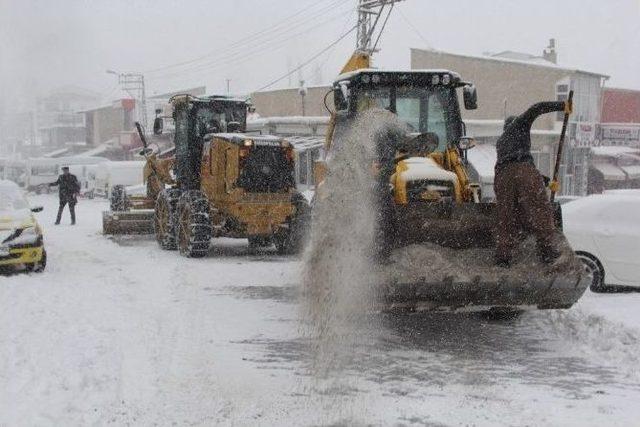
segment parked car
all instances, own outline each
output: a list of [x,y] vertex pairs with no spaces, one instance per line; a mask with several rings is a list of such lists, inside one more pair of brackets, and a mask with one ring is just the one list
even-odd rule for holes
[[612,285],[640,287],[640,190],[615,190],[601,194],[584,197],[563,205],[563,223],[564,231],[573,249],[592,275],[591,291],[603,292],[611,289]]
[[42,211],[42,207],[31,207],[25,197],[22,190],[15,182],[0,179],[0,268],[17,268],[22,267],[29,271],[41,272],[45,269],[47,256],[44,247],[42,230],[32,212]]

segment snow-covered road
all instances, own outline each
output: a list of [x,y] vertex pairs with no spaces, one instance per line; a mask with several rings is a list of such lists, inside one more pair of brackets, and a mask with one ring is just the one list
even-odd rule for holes
[[244,241],[216,241],[208,259],[190,260],[159,250],[152,238],[108,239],[101,235],[101,211],[108,206],[104,201],[82,201],[78,206],[79,226],[52,226],[57,200],[52,196],[37,196],[31,202],[46,205],[39,218],[44,227],[49,260],[46,273],[0,277],[0,426],[29,425],[327,425],[331,424],[416,425],[621,425],[637,425],[640,413],[640,294],[606,295],[587,294],[577,306],[566,312],[549,311],[528,313],[513,321],[494,322],[475,315],[418,314],[408,315],[380,315],[357,330],[357,343],[341,356],[341,375],[328,381],[309,376],[310,353],[315,347],[303,335],[297,300],[301,262],[294,258],[283,258],[270,251],[249,255]]

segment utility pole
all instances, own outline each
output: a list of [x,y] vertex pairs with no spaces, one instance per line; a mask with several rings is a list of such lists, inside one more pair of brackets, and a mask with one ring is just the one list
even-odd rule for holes
[[230,85],[231,79],[228,78],[224,80],[226,80],[226,92],[227,96],[230,96]]
[[[388,20],[395,3],[404,0],[359,0],[358,7],[358,15],[357,42],[356,51],[370,55],[376,52],[377,44]],[[383,19],[379,28],[380,19]]]
[[122,89],[128,93],[135,101],[136,120],[140,122],[146,130],[147,126],[147,116],[146,99],[144,75],[140,73],[119,73],[111,70],[107,70],[107,73],[117,75],[119,83]]

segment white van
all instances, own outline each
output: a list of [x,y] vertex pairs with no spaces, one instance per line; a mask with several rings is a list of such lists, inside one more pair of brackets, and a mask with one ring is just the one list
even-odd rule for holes
[[26,160],[25,180],[24,185],[28,191],[34,191],[38,193],[48,193],[50,190],[49,183],[56,181],[58,175],[62,173],[61,168],[68,165],[70,172],[76,176],[81,187],[81,193],[86,194],[90,185],[90,167],[108,161],[106,158],[94,156],[74,156],[72,157],[46,158],[34,158]]
[[110,197],[112,188],[116,185],[130,186],[143,184],[143,170],[145,163],[144,161],[110,161],[97,165],[95,173],[95,194],[108,198]]

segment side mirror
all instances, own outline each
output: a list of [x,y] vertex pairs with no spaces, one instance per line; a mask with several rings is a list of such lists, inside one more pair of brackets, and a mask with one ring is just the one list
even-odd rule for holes
[[240,122],[235,121],[231,121],[227,123],[227,132],[232,133],[240,133],[242,130],[242,126]]
[[460,138],[458,146],[459,149],[465,151],[470,149],[476,146],[476,141],[474,137],[468,136],[464,136]]
[[465,108],[467,110],[473,110],[477,109],[477,91],[474,85],[463,86],[463,96]]
[[30,208],[31,212],[37,213],[38,212],[42,212],[44,208],[42,207],[44,206],[35,206],[35,207]]
[[154,120],[153,133],[156,135],[161,135],[163,131],[163,119],[160,117],[156,117]]

